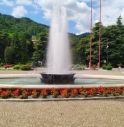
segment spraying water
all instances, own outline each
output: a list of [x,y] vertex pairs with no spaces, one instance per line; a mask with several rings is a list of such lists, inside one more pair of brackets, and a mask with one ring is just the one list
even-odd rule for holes
[[67,31],[67,13],[65,8],[60,6],[58,6],[53,9],[53,13],[51,25],[49,39],[47,54],[47,73],[52,74],[68,74],[70,69],[71,63],[71,59],[70,46]]

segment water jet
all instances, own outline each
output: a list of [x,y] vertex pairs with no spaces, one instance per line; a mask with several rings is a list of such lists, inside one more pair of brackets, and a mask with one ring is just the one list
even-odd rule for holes
[[58,5],[53,10],[53,14],[52,19],[51,26],[49,34],[49,40],[47,54],[47,67],[46,72],[41,73],[42,77],[42,82],[50,84],[70,84],[74,83],[74,74],[70,72],[71,64],[71,56],[70,47],[67,30],[67,13],[65,8]]

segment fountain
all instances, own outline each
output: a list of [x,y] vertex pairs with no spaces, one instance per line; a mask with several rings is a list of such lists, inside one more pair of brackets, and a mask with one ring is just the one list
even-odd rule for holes
[[53,13],[51,25],[49,37],[49,40],[47,54],[47,67],[46,72],[42,73],[41,72],[42,78],[42,82],[50,84],[55,84],[53,83],[60,84],[70,84],[74,83],[74,74],[70,72],[71,64],[71,59],[70,46],[67,31],[67,13],[65,8],[58,5],[53,9]]

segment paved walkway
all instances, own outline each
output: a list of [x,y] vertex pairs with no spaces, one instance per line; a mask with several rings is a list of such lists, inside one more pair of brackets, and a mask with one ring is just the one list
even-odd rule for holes
[[[98,75],[96,76],[100,75],[104,75],[108,77],[111,76],[124,76],[124,70],[123,69],[121,70],[115,69],[111,71],[103,70],[102,69],[98,70],[90,70],[86,69],[88,70],[73,70],[72,73],[75,73],[77,75],[94,75],[94,76]],[[28,71],[24,71],[12,70],[14,71],[10,70],[3,70],[5,71],[1,70],[0,71],[0,75],[3,75],[6,74],[4,75],[9,74],[26,74],[24,75],[28,74],[26,75],[31,74],[32,75],[36,74],[40,75],[39,74],[45,71],[45,69],[43,68],[35,68],[34,70]]]
[[[105,75],[121,75],[122,76],[123,75],[124,77],[124,69],[118,70],[120,69],[113,69],[112,71],[102,70],[103,69],[97,70],[90,70],[86,69],[88,70],[73,70],[74,73],[81,74],[92,74],[96,75],[100,74]],[[44,72],[45,69],[43,68],[36,68],[33,70],[29,71],[25,71],[11,70],[0,70],[0,74],[38,74],[42,72]]]
[[96,101],[92,100],[93,101],[68,101],[48,102],[0,102],[0,127],[124,127],[124,100],[101,100]]

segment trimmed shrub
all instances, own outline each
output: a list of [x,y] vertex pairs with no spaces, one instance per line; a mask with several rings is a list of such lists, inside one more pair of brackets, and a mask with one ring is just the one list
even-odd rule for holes
[[85,70],[86,66],[84,65],[76,64],[75,66],[74,64],[72,68],[75,70]]
[[2,67],[4,64],[5,63],[0,63],[0,67]]
[[112,65],[110,64],[106,64],[108,65],[103,65],[102,69],[103,68],[105,70],[112,70]]
[[113,65],[109,64],[108,63],[107,70],[112,70],[112,66]]
[[28,65],[21,65],[21,68],[19,69],[24,70],[31,70],[31,65],[27,64]]
[[22,65],[18,64],[19,65],[15,65],[13,68],[13,69],[20,70]]
[[106,69],[106,65],[103,65],[102,67],[105,71]]

